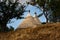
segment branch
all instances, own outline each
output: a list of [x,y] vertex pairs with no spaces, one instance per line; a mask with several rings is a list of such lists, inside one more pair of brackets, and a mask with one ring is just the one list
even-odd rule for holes
[[42,13],[37,16],[38,17],[40,17],[44,14]]

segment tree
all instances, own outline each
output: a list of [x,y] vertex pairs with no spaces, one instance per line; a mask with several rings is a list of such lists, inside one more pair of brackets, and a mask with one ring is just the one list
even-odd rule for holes
[[[49,6],[49,0],[34,0],[32,3],[33,6],[37,4],[40,6],[39,8],[38,6],[39,10],[41,6],[42,10],[43,8],[42,12],[43,11],[42,15],[43,13],[46,19],[46,22],[48,22],[48,13],[47,13],[49,9],[50,11]],[[37,16],[40,17],[40,14]]]
[[[53,21],[51,22],[56,22],[60,20],[60,13],[59,15],[60,11],[60,0],[35,0],[34,4],[35,2],[34,6],[36,3],[39,4],[39,6],[44,10],[42,10],[44,15],[46,19],[46,22],[51,21],[49,22]],[[47,12],[50,11],[50,13]],[[59,6],[58,7],[58,5],[59,5]],[[39,7],[38,6],[38,8],[39,8]]]
[[[13,3],[10,0],[8,0],[8,3],[7,0],[4,1],[3,2],[0,2],[0,27],[2,29],[3,32],[6,31],[8,28],[6,25],[8,23],[8,21],[10,21],[10,19],[12,19],[12,18],[17,18],[17,19],[19,18],[22,19],[23,17],[21,17],[23,15],[23,13],[25,10],[24,10],[24,7],[26,6],[22,5],[19,6],[19,4],[17,0]],[[7,3],[6,2],[7,2]]]
[[39,5],[39,7],[40,5],[43,10],[43,13],[46,19],[47,24],[49,19],[48,18],[49,13],[47,12],[51,9],[50,6],[50,0],[37,0],[37,2]]
[[52,11],[53,11],[51,15],[53,17],[49,20],[53,22],[58,22],[56,21],[60,22],[60,0],[51,0],[51,3],[50,3]]
[[[43,11],[44,14],[47,20],[46,21],[47,23],[49,19],[50,22],[58,22],[56,21],[60,22],[60,0],[37,0],[37,3],[42,7]],[[50,11],[50,13],[46,13],[49,11]],[[58,7],[58,5],[59,5],[59,6]]]

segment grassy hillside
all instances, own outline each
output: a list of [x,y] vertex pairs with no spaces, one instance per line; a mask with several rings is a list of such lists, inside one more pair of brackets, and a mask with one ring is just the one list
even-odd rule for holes
[[29,28],[17,29],[17,30],[6,33],[0,33],[0,40],[60,40],[60,23],[46,23],[48,24],[44,24],[38,25],[38,26],[33,28]]

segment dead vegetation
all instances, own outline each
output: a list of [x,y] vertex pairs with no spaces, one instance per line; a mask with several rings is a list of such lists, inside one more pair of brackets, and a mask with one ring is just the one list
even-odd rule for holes
[[27,28],[17,29],[17,30],[6,33],[0,33],[0,40],[60,40],[60,23],[46,23],[48,24],[43,24],[36,26],[38,27],[32,28]]

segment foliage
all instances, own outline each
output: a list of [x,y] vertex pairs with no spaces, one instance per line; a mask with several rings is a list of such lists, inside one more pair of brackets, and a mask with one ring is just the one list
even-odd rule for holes
[[26,6],[22,5],[19,6],[19,4],[17,0],[13,3],[10,1],[9,0],[7,4],[6,2],[8,1],[6,0],[2,2],[0,2],[0,29],[1,27],[2,31],[6,31],[8,28],[6,25],[9,20],[10,22],[10,19],[15,18],[19,19],[18,18],[22,19],[24,17],[20,17],[22,16],[24,11],[25,11],[24,8]]
[[[60,20],[60,0],[35,0],[37,4],[39,4],[39,6],[43,9],[43,13],[46,19],[46,22],[48,22],[49,19],[50,22],[52,21],[52,22],[57,22],[57,20]],[[50,13],[47,12],[50,11]],[[50,10],[51,10],[51,11]]]
[[[46,22],[48,22],[48,13],[47,12],[50,9],[48,4],[49,4],[49,1],[46,0],[35,0],[35,1],[43,9],[42,11],[44,12],[42,14],[44,14],[45,18],[46,18]],[[39,8],[39,7],[38,8]],[[40,15],[40,14],[39,14]],[[40,16],[39,17],[40,17]]]
[[11,25],[9,30],[12,31],[13,30],[14,32],[14,29]]
[[[50,21],[57,22],[60,18],[60,0],[56,1],[57,0],[53,0],[51,3],[52,7],[53,8],[51,8],[53,12],[52,15],[53,19]],[[60,21],[59,20],[59,22],[60,22]]]
[[45,16],[46,20],[47,23],[49,21],[49,17],[52,12],[51,6],[52,8],[51,4],[52,5],[50,2],[52,1],[49,0],[45,0],[44,3],[43,7],[42,5],[43,9],[43,12]]

